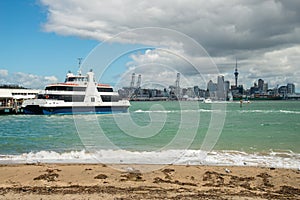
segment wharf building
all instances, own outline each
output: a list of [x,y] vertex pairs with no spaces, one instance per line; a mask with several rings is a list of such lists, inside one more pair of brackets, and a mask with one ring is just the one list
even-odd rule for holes
[[300,94],[298,94],[294,91],[296,91],[295,86],[295,84],[291,83],[286,84],[288,85],[281,86],[278,88],[278,92],[282,97],[284,99],[296,100],[300,100]]
[[295,85],[292,83],[288,83],[287,86],[287,94],[295,94]]
[[22,113],[21,106],[24,100],[28,99],[32,99],[36,98],[36,97],[40,91],[40,90],[31,89],[27,89],[19,86],[7,85],[4,85],[0,86],[0,114]]

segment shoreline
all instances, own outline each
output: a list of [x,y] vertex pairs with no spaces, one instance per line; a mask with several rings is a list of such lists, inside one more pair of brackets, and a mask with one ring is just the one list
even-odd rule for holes
[[[0,155],[0,165],[13,164],[37,164],[41,163],[56,164],[90,164],[105,163],[111,165],[133,164],[140,165],[166,165],[170,164],[177,165],[202,165],[226,167],[236,166],[241,167],[247,166],[254,167],[268,167],[290,169],[300,169],[300,154],[288,150],[264,152],[257,153],[233,150],[215,150],[210,152],[206,152],[199,150],[187,149],[189,150],[167,150],[159,152],[145,152],[122,150],[102,150],[91,153],[84,150],[64,152],[44,151],[32,152],[14,155]],[[203,155],[202,159],[198,159]]]
[[92,199],[190,199],[295,199],[300,198],[300,171],[296,169],[273,168],[244,166],[245,167],[233,166],[180,165],[126,165],[116,164],[112,165],[104,164],[52,164],[41,163],[37,164],[6,164],[0,165],[0,199]]

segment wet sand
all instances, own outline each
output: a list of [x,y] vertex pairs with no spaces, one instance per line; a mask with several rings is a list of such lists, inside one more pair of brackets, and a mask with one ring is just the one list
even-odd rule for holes
[[[155,166],[157,170],[144,173],[140,170],[142,166],[146,168],[150,165],[116,165],[112,166],[100,164],[23,164],[21,165],[0,165],[0,199],[69,199],[168,199],[300,199],[300,171],[295,169],[286,169],[251,167],[194,166],[167,165],[161,166]],[[116,170],[116,167],[123,170]]]

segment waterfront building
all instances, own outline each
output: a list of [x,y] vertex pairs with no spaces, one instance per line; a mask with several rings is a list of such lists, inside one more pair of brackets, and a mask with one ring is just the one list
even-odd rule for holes
[[295,85],[292,83],[288,83],[287,86],[287,94],[295,94]]
[[198,86],[194,86],[194,93],[196,97],[197,97],[201,96],[199,94],[200,88]]
[[279,86],[278,92],[280,95],[285,96],[287,95],[287,86],[281,86],[280,88]]
[[187,87],[186,95],[189,97],[194,98],[195,97],[194,88],[190,87],[188,89]]
[[264,83],[263,86],[263,93],[266,94],[268,90],[268,83]]
[[250,95],[256,94],[260,92],[259,91],[256,81],[254,84],[250,89]]

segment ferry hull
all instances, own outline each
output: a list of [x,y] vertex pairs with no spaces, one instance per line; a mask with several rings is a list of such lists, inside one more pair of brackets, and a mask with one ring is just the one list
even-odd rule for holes
[[23,110],[24,114],[43,114],[43,111],[41,107],[37,105],[28,105],[25,107],[23,107]]
[[40,114],[44,115],[61,114],[100,114],[119,113],[124,113],[128,111],[128,107],[126,106],[99,106],[95,107],[91,106],[90,107],[86,106],[82,107],[41,107],[37,108],[35,106],[34,109],[31,107],[27,108],[26,106],[24,109],[24,113],[27,114]]

